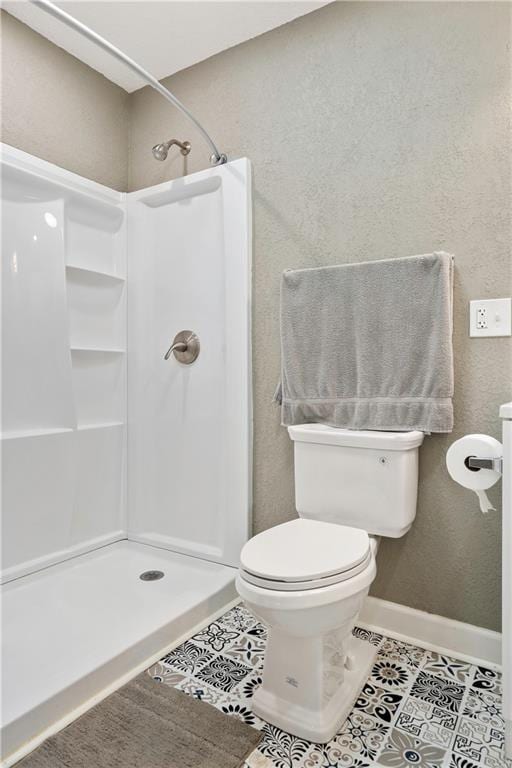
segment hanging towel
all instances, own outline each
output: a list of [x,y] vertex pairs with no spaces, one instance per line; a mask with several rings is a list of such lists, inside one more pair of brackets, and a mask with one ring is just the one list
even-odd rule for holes
[[281,284],[281,381],[274,399],[281,404],[283,425],[321,423],[342,428],[392,431],[413,430],[444,433],[453,429],[453,365],[452,330],[453,256],[439,252],[419,256],[325,267],[284,271]]

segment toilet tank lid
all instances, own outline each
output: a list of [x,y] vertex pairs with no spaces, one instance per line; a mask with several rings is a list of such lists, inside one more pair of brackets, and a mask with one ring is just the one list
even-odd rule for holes
[[424,433],[416,430],[403,432],[371,431],[367,430],[354,430],[330,427],[325,424],[309,424],[289,426],[288,430],[290,437],[293,441],[354,447],[402,451],[416,448],[423,443]]

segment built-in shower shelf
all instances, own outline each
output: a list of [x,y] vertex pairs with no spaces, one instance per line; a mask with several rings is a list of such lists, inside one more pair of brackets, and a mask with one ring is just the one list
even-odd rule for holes
[[77,430],[80,431],[100,429],[107,429],[120,427],[124,427],[124,422],[120,421],[113,421],[111,422],[96,423],[86,424],[82,424],[78,425]]
[[90,347],[72,346],[70,348],[72,353],[93,353],[116,354],[124,354],[126,350],[119,348]]
[[65,266],[67,274],[74,277],[97,281],[99,283],[106,281],[112,281],[121,283],[125,282],[125,278],[112,273],[69,264]]
[[73,428],[66,428],[45,428],[35,429],[13,430],[8,430],[0,433],[1,440],[5,440],[36,437],[45,436],[68,433],[73,431]]

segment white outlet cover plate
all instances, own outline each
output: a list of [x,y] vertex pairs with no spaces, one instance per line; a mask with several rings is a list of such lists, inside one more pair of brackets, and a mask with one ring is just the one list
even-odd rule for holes
[[[470,301],[470,324],[469,333],[470,337],[494,337],[511,336],[512,330],[512,298],[501,298],[499,299],[475,300]],[[486,327],[478,327],[479,310],[483,310],[484,320]]]

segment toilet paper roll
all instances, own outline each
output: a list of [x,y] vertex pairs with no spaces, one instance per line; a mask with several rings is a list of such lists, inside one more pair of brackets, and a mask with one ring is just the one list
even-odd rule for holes
[[482,457],[499,458],[502,454],[502,446],[500,442],[491,436],[479,434],[472,434],[459,439],[452,444],[446,453],[446,465],[451,478],[464,487],[474,491],[478,497],[481,511],[485,513],[494,509],[484,490],[493,486],[500,479],[500,472],[489,469],[472,470],[468,467],[467,462],[468,457]]

